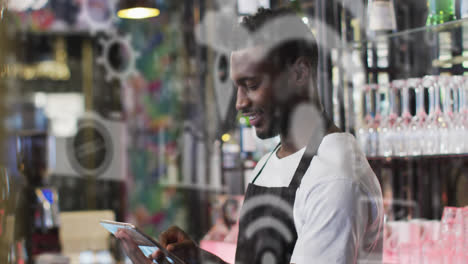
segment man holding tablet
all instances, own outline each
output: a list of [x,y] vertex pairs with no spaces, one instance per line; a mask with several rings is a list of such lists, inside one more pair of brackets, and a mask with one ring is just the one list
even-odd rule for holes
[[[236,263],[381,263],[383,213],[382,196],[379,183],[353,136],[347,133],[342,133],[324,114],[316,83],[317,75],[318,47],[311,30],[293,13],[287,10],[273,10],[261,9],[255,15],[246,17],[233,34],[232,43],[236,45],[231,54],[230,76],[237,91],[236,109],[249,119],[259,138],[264,139],[280,135],[280,143],[273,151],[262,158],[255,169],[246,193],[239,221],[239,232],[236,256]],[[159,243],[187,263],[224,263],[221,259],[199,248],[189,236],[177,227],[173,227],[160,235]],[[124,242],[127,252],[132,254],[132,241],[123,230],[115,235]],[[164,255],[160,252],[154,252],[150,258],[132,256],[134,263],[151,263],[151,258],[158,259]]]

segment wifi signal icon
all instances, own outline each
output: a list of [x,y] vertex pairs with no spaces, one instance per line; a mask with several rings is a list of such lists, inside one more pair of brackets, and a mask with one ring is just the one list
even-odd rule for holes
[[[236,263],[258,263],[265,264],[284,263],[288,262],[293,250],[297,236],[294,225],[292,204],[276,195],[266,194],[265,195],[255,196],[245,201],[240,216],[240,220],[244,227],[243,231],[238,242],[238,246],[251,250],[255,250],[254,261],[252,259],[238,262],[236,259]],[[239,255],[240,259],[244,257]]]

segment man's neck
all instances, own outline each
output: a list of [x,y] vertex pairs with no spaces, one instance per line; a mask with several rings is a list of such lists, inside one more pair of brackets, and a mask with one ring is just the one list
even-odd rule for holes
[[296,152],[302,148],[297,147],[295,143],[291,142],[288,138],[281,135],[280,134],[280,139],[281,145],[276,154],[279,159],[280,157],[280,159],[290,155]]
[[[308,142],[303,141],[305,142],[298,143],[293,139],[292,138],[291,133],[280,133],[280,139],[281,145],[276,154],[279,159],[283,158],[295,153],[296,152],[305,147],[308,143]],[[312,133],[323,133],[323,137],[322,138],[329,134],[334,133],[341,132],[341,130],[332,122],[325,122],[326,126],[326,129],[325,133],[318,131],[309,131],[310,136],[314,134]]]

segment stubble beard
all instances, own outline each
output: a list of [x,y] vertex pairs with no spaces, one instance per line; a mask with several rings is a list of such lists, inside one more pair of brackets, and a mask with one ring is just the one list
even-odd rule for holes
[[287,114],[284,113],[286,112],[279,109],[276,109],[270,113],[270,117],[268,121],[267,128],[263,131],[259,132],[256,128],[256,133],[257,137],[263,140],[272,138],[284,133],[285,134],[287,134],[287,130],[288,122]]

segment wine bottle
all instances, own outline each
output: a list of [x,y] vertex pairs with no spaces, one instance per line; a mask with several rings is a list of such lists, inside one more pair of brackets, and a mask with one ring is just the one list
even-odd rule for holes
[[456,19],[455,12],[455,0],[428,0],[428,15],[426,23],[428,25],[434,25],[441,24],[446,22],[451,21]]

